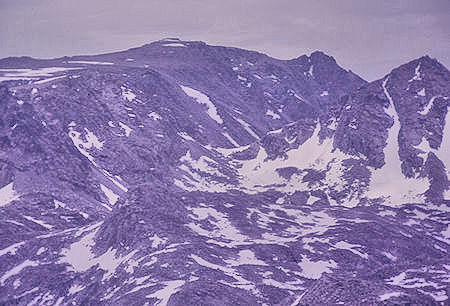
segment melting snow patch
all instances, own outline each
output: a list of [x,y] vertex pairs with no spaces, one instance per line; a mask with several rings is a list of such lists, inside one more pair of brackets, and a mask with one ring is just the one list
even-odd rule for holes
[[116,250],[110,249],[100,256],[96,257],[94,253],[91,252],[91,248],[95,243],[94,238],[102,222],[100,222],[84,230],[87,231],[91,231],[75,243],[72,243],[68,249],[63,249],[61,254],[62,256],[58,263],[67,263],[71,265],[71,270],[77,272],[83,272],[96,265],[99,264],[100,268],[107,271],[102,280],[109,278],[120,264],[129,260],[137,251],[134,251],[123,257],[116,257]]
[[26,243],[24,242],[18,242],[20,243],[16,243],[4,249],[0,250],[0,256],[7,254],[15,255],[18,248]]
[[[300,286],[296,286],[287,282],[280,282],[273,279],[263,279],[263,284],[274,287],[287,290],[302,290],[306,289]],[[297,280],[296,283],[298,284],[302,284],[303,282],[299,280]]]
[[247,78],[244,77],[240,75],[238,75],[238,80],[243,81],[247,81]]
[[432,107],[434,103],[434,100],[440,96],[435,96],[430,99],[430,100],[427,104],[422,111],[419,112],[419,114],[423,115],[427,115]]
[[[443,131],[443,135],[441,143],[439,149],[435,153],[444,164],[446,168],[447,172],[447,176],[450,177],[450,111],[447,111],[447,114],[445,118],[445,125]],[[446,199],[450,199],[450,190],[447,190],[445,194],[447,196]]]
[[166,238],[161,238],[154,234],[153,236],[148,239],[151,241],[152,241],[151,247],[153,248],[157,248],[160,245],[166,244],[167,240]]
[[302,260],[299,264],[303,271],[303,275],[307,278],[314,279],[319,279],[323,273],[330,273],[332,272],[330,268],[336,268],[337,266],[336,262],[332,260],[328,261],[320,261],[314,262],[310,260],[304,255],[302,255]]
[[65,75],[61,75],[63,76],[58,76],[42,80],[34,82],[34,84],[41,84],[45,83],[59,79],[64,78],[67,76]]
[[54,227],[51,225],[47,224],[44,222],[40,220],[38,220],[30,216],[26,216],[24,215],[23,217],[28,220],[40,225],[47,229],[51,229]]
[[81,285],[75,284],[77,285],[73,285],[69,290],[69,295],[72,295],[77,293],[78,292],[82,291],[85,287]]
[[193,98],[199,103],[207,106],[207,111],[209,116],[218,123],[222,125],[223,121],[219,115],[218,116],[217,110],[214,104],[210,101],[209,97],[202,93],[194,89],[184,86],[181,85],[182,90],[186,93],[185,94],[192,98]]
[[190,216],[194,219],[198,221],[209,219],[213,219],[215,228],[214,230],[204,230],[199,224],[195,223],[189,223],[187,226],[192,230],[198,234],[206,237],[223,239],[229,241],[227,243],[215,240],[208,240],[207,242],[226,246],[230,248],[236,246],[250,244],[247,241],[248,237],[240,233],[240,231],[232,225],[232,223],[227,219],[227,215],[223,213],[218,211],[211,207],[194,207],[189,209],[195,214]]
[[256,258],[254,253],[250,250],[240,250],[238,254],[238,258],[230,260],[225,260],[230,266],[251,265],[255,265],[266,266],[268,265],[264,262]]
[[187,47],[186,45],[179,43],[167,43],[169,44],[164,44],[161,46],[168,47]]
[[[275,184],[284,184],[278,189],[288,192],[295,190],[308,190],[307,184],[302,181],[302,176],[297,174],[293,175],[289,181],[279,176],[276,170],[280,168],[291,167],[295,167],[299,169],[315,168],[316,169],[326,170],[327,166],[332,162],[337,165],[335,171],[329,173],[327,179],[334,180],[334,184],[340,181],[341,173],[340,162],[348,156],[337,150],[331,154],[333,149],[331,138],[327,139],[321,143],[318,135],[320,130],[320,125],[317,124],[312,136],[296,149],[288,151],[285,158],[278,158],[274,160],[266,160],[268,155],[264,148],[260,147],[257,155],[254,159],[242,161],[242,166],[238,171],[242,178],[241,182],[241,186],[247,189],[248,192],[253,192],[266,190]],[[348,206],[355,206],[354,201],[344,201],[343,203]]]
[[13,182],[12,182],[7,185],[1,188],[0,189],[0,207],[8,204],[15,200],[16,200],[21,196],[14,191],[13,186]]
[[239,147],[240,145],[227,133],[223,133],[223,134],[235,147]]
[[107,197],[110,204],[113,205],[116,203],[119,197],[119,196],[115,194],[112,190],[102,184],[100,184],[101,189]]
[[422,89],[418,92],[417,93],[418,97],[419,96],[425,97],[425,88]]
[[160,120],[162,119],[160,115],[155,112],[152,112],[148,114],[148,118],[149,117],[154,120]]
[[128,138],[129,137],[131,133],[132,129],[128,126],[125,124],[121,122],[119,122],[119,125],[123,130],[124,128],[125,134]]
[[321,200],[321,198],[314,196],[310,195],[306,203],[307,205],[311,205],[315,203],[316,201]]
[[421,77],[420,69],[421,67],[421,63],[420,63],[416,66],[415,71],[415,75],[407,82],[411,82],[415,80],[422,80]]
[[0,73],[4,73],[4,77],[0,77],[0,81],[9,80],[18,80],[22,79],[31,80],[41,77],[52,77],[56,73],[64,71],[75,70],[81,68],[76,68],[54,67],[45,67],[47,68],[29,69],[18,69],[14,68],[10,69],[0,69]]
[[340,241],[334,245],[336,248],[341,249],[348,250],[353,253],[357,255],[366,259],[368,259],[368,255],[364,253],[362,253],[356,250],[354,250],[355,247],[359,248],[363,247],[361,245],[357,245],[348,243],[344,241]]
[[110,62],[106,62],[90,61],[68,61],[69,64],[79,64],[96,65],[114,65],[114,63]]
[[0,283],[2,286],[4,285],[6,280],[12,276],[16,275],[21,272],[24,268],[29,267],[34,267],[38,266],[38,263],[34,261],[26,260],[24,262],[8,271],[0,278]]
[[172,295],[181,290],[180,286],[181,287],[185,284],[185,280],[175,280],[171,281],[167,281],[162,283],[165,287],[151,294],[146,296],[146,298],[155,298],[159,300],[160,301],[154,305],[162,306],[166,306],[168,303]]
[[308,75],[312,77],[313,77],[313,75],[314,65],[311,65],[308,71]]
[[54,200],[54,205],[55,209],[58,209],[60,207],[65,208],[66,206],[66,204],[55,199]]
[[123,86],[121,86],[122,94],[123,98],[124,98],[130,102],[132,102],[136,97],[136,95],[129,89]]
[[217,168],[216,168],[212,166],[217,164],[217,162],[213,160],[206,156],[202,156],[197,160],[193,159],[189,150],[188,150],[185,156],[181,157],[180,161],[185,163],[191,167],[192,168],[196,170],[208,173],[214,175],[219,176],[223,176]]
[[379,296],[380,301],[384,301],[389,299],[393,297],[398,297],[404,294],[401,292],[392,292],[390,293],[386,293]]
[[393,261],[396,261],[397,259],[397,257],[388,252],[382,252],[382,254],[386,256],[388,258]]
[[220,153],[225,156],[228,156],[232,154],[244,151],[251,147],[249,146],[251,145],[246,145],[248,146],[243,146],[235,148],[230,149],[226,148],[212,148],[216,151]]
[[102,171],[108,179],[112,182],[123,191],[126,192],[129,190],[122,184],[118,181],[120,180],[122,182],[124,181],[118,176],[117,175],[113,176],[112,174],[105,170],[102,170]]
[[377,215],[384,217],[385,216],[396,216],[396,213],[393,211],[389,210],[386,210],[379,212]]
[[249,124],[245,121],[241,119],[237,118],[235,118],[244,128],[248,133],[256,139],[260,139],[260,137],[254,132]]
[[86,128],[84,129],[86,133],[85,138],[86,141],[84,141],[80,138],[81,134],[80,132],[74,130],[75,123],[71,122],[69,125],[69,136],[76,147],[80,153],[86,157],[95,165],[96,165],[93,158],[86,150],[94,148],[101,150],[104,142],[100,142],[96,136]]
[[184,132],[178,132],[177,134],[184,139],[190,141],[195,141],[191,136]]
[[266,115],[272,117],[272,119],[280,119],[281,117],[277,114],[271,110],[267,110]]
[[231,284],[226,283],[227,285],[231,285],[233,287],[240,288],[253,291],[255,290],[255,286],[250,282],[244,278],[232,268],[228,267],[221,266],[207,261],[200,257],[192,254],[190,257],[198,264],[205,267],[223,272],[226,275],[235,279],[236,281],[235,283]]
[[40,247],[42,248],[39,248],[36,254],[37,255],[39,256],[40,255],[47,250],[45,247]]

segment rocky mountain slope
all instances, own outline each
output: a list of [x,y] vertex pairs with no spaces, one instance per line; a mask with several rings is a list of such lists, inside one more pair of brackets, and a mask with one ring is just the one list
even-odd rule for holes
[[127,304],[146,305],[439,305],[448,302],[450,223],[449,213],[450,121],[449,116],[450,74],[447,68],[426,56],[396,68],[382,79],[369,83],[338,65],[334,59],[320,51],[285,62],[255,52],[169,38],[137,48],[109,54],[41,60],[24,57],[0,59],[0,294],[1,305],[122,305]]

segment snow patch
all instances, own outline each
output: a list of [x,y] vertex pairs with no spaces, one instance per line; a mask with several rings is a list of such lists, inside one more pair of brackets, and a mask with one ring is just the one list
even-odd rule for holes
[[53,226],[46,223],[40,220],[33,218],[34,217],[24,215],[23,217],[28,220],[40,225],[47,229],[49,229],[49,230],[53,228]]
[[196,90],[189,87],[183,86],[181,85],[182,90],[186,93],[185,94],[194,99],[199,103],[207,106],[207,112],[209,116],[219,124],[222,124],[223,122],[222,118],[218,115],[217,110],[215,106],[210,100],[208,96]]
[[59,79],[64,78],[67,76],[65,75],[61,75],[63,76],[58,76],[42,80],[34,82],[34,84],[42,84],[53,81]]
[[177,134],[184,139],[190,141],[195,141],[191,136],[184,132],[178,132]]
[[238,254],[238,258],[234,259],[225,260],[230,266],[251,265],[268,266],[265,262],[258,259],[256,257],[253,251],[249,250],[240,250]]
[[425,97],[426,93],[425,92],[425,88],[422,89],[418,92],[417,93],[418,97],[419,96]]
[[336,248],[341,249],[348,250],[353,253],[357,255],[366,259],[368,259],[368,255],[364,253],[362,253],[354,249],[355,248],[362,248],[362,246],[360,245],[352,244],[345,241],[340,241],[333,246]]
[[7,185],[1,188],[0,189],[0,207],[4,206],[18,199],[20,196],[21,195],[17,194],[13,188],[13,182],[12,182]]
[[[78,68],[54,67],[45,67],[47,68],[29,69],[12,68],[8,69],[0,69],[0,73],[4,73],[2,77],[0,77],[0,81],[25,79],[26,80],[32,80],[43,77],[52,77],[56,73],[73,70],[82,69]],[[43,80],[38,82],[44,83],[51,80]]]
[[116,203],[119,198],[120,197],[116,194],[110,189],[102,184],[100,184],[100,187],[101,189],[107,197],[110,204],[113,205]]
[[440,96],[435,96],[430,99],[430,100],[427,104],[422,111],[419,112],[419,114],[423,115],[427,115],[432,107],[434,103],[434,100]]
[[236,147],[239,147],[240,146],[229,134],[225,132],[225,133],[222,134]]
[[393,297],[398,297],[404,294],[401,292],[392,292],[390,293],[386,293],[379,296],[380,301],[384,301],[389,299]]
[[132,131],[132,129],[128,126],[125,124],[121,122],[119,122],[119,125],[125,132],[126,137],[129,137]]
[[20,243],[16,243],[4,249],[0,250],[0,256],[2,256],[8,254],[15,255],[19,247],[20,247],[26,243],[24,242],[18,242]]
[[302,255],[302,260],[299,264],[300,268],[301,266],[304,277],[311,279],[319,279],[322,275],[324,273],[330,273],[332,272],[331,268],[335,268],[337,267],[337,263],[332,260],[328,261],[320,261],[320,260],[315,262],[310,260],[304,255]]
[[96,65],[114,65],[114,63],[110,62],[106,62],[90,61],[85,61],[78,60],[74,61],[69,61],[66,63],[73,64],[79,64]]
[[167,43],[169,44],[164,44],[161,46],[166,47],[187,47],[187,46],[181,43]]
[[116,256],[116,250],[111,248],[103,254],[97,257],[91,250],[91,249],[95,243],[94,238],[102,222],[100,222],[84,230],[91,231],[82,237],[79,241],[73,243],[67,248],[62,250],[62,258],[60,258],[59,263],[67,263],[71,266],[70,270],[77,272],[83,272],[98,264],[101,269],[107,271],[103,277],[103,280],[110,278],[120,264],[127,261],[137,252],[136,250],[122,257]]
[[136,95],[131,91],[131,89],[124,87],[126,86],[121,86],[122,93],[122,97],[128,101],[131,102],[136,99]]
[[260,137],[254,132],[249,124],[245,121],[239,118],[235,118],[244,128],[248,133],[256,139],[260,139]]
[[5,285],[5,281],[12,276],[19,274],[21,271],[27,267],[34,267],[38,266],[38,263],[34,261],[26,260],[25,261],[5,273],[0,279],[0,283],[3,287]]
[[266,113],[266,115],[272,117],[272,119],[277,120],[275,119],[280,119],[281,117],[276,113],[271,110],[267,110]]
[[73,127],[77,125],[72,121],[69,125],[69,136],[76,147],[80,153],[86,157],[95,165],[96,165],[92,156],[89,154],[87,150],[94,148],[101,150],[103,146],[104,142],[99,141],[97,137],[90,131],[86,128],[84,128],[86,135],[84,136],[85,140],[84,142],[80,137],[81,133],[75,130]]
[[155,112],[152,112],[148,114],[148,117],[154,120],[160,120],[162,119],[160,115],[159,114]]
[[415,71],[415,75],[407,82],[411,82],[417,80],[422,80],[420,71],[421,67],[421,63],[420,63],[416,66]]
[[160,301],[154,305],[161,306],[167,306],[171,296],[181,290],[181,287],[185,284],[185,280],[173,280],[171,281],[162,282],[162,283],[165,287],[151,294],[146,296],[146,298],[155,298],[159,300]]

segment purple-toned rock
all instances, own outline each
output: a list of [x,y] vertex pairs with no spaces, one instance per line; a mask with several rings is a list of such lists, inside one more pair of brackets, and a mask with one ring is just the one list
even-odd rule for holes
[[43,60],[25,57],[0,59],[0,282],[0,305],[313,305],[444,305],[448,303],[449,201],[449,71],[435,60],[425,56],[397,68],[380,80],[368,84],[357,75],[338,66],[334,58],[319,51],[287,61],[274,59],[257,52],[171,38],[121,52]]

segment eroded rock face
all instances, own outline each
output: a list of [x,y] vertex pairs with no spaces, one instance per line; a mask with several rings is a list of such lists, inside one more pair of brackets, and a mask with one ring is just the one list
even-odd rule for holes
[[320,52],[283,62],[256,52],[171,39],[167,39],[118,53],[47,60],[11,57],[0,61],[0,157],[0,303],[4,304],[159,305],[227,305],[428,304],[440,304],[448,300],[449,184],[449,134],[448,105],[450,72],[435,60],[423,57],[399,67],[380,80],[369,83],[338,66],[333,58]]

